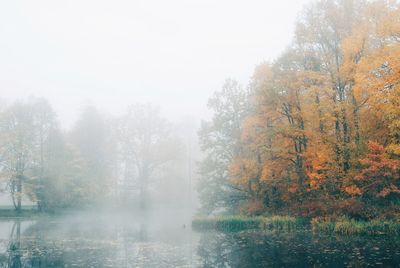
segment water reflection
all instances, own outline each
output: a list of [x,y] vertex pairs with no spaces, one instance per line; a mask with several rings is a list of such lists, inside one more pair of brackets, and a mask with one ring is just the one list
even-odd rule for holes
[[219,233],[211,232],[203,234],[198,246],[198,254],[200,258],[202,267],[376,267],[399,267],[400,263],[400,245],[395,237],[356,237],[348,238],[323,235],[317,235],[307,231],[289,234],[269,232],[247,232],[231,233]]
[[8,259],[8,265],[12,267],[21,267],[21,253],[19,249],[20,249],[21,245],[21,236],[20,238],[21,232],[21,222],[19,221],[15,221],[12,228],[10,236],[10,239],[8,247],[9,254]]
[[58,218],[43,218],[33,221],[12,220],[0,221],[0,267],[153,267],[366,267],[370,266],[395,267],[400,263],[400,245],[395,237],[355,237],[349,238],[319,235],[306,231],[288,234],[282,233],[249,231],[234,233],[208,232],[200,233],[193,232],[188,228],[190,219],[178,213],[159,216],[160,212],[153,215],[122,215],[74,215]]
[[119,215],[87,216],[76,216],[57,218],[44,218],[33,221],[0,221],[0,267],[118,267],[192,267],[197,266],[191,262],[190,239],[193,234],[188,230],[182,228],[182,222],[186,223],[186,218],[178,213],[173,216],[171,221],[161,221],[153,216],[135,215],[123,216]]

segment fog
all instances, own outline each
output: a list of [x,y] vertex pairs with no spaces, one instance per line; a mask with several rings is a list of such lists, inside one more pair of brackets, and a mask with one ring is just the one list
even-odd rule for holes
[[0,267],[300,267],[397,266],[400,262],[400,100],[400,2],[385,0],[302,0],[298,1],[238,0],[102,0],[36,1],[0,1]]
[[[306,1],[187,1],[175,0],[166,2],[162,1],[72,1],[65,2],[45,1],[4,2],[0,4],[0,88],[3,110],[12,109],[11,113],[34,113],[31,106],[39,106],[44,102],[46,113],[50,113],[48,124],[64,133],[60,134],[63,146],[73,146],[85,160],[85,165],[104,166],[104,161],[113,162],[104,176],[111,176],[115,187],[109,191],[115,194],[121,190],[116,185],[126,182],[130,167],[124,162],[122,148],[129,145],[122,143],[118,127],[132,106],[148,105],[159,110],[159,117],[173,127],[176,146],[170,153],[174,161],[153,176],[152,185],[156,180],[159,186],[149,186],[149,190],[153,195],[173,198],[168,189],[183,187],[187,191],[184,201],[193,202],[193,208],[198,206],[195,187],[200,155],[197,133],[201,120],[210,118],[211,113],[207,106],[208,99],[222,86],[226,78],[233,78],[244,86],[248,83],[256,64],[276,58],[291,42],[296,18]],[[39,130],[42,134],[40,145],[32,143],[32,148],[40,146],[40,151],[33,149],[28,154],[43,154],[43,130]],[[91,145],[87,145],[94,137],[85,137],[85,132],[102,137]],[[33,205],[36,199],[23,194],[24,203]],[[6,193],[0,198],[4,204],[10,204],[10,197]],[[175,178],[163,179],[167,169]],[[93,115],[84,114],[90,109],[96,110]],[[96,117],[97,122],[92,125],[90,115]],[[26,139],[38,139],[31,135],[26,135]],[[20,121],[34,120],[21,117]],[[108,148],[102,143],[112,143]],[[42,155],[41,166],[45,166]],[[26,160],[27,164],[36,160]]]
[[1,99],[9,101],[28,96],[46,97],[54,108],[64,129],[71,127],[86,104],[91,103],[106,113],[113,115],[121,115],[131,103],[151,103],[162,108],[162,112],[168,119],[179,121],[183,115],[189,115],[198,119],[210,117],[206,104],[211,94],[222,86],[224,80],[229,77],[234,78],[243,84],[247,83],[256,64],[266,60],[272,60],[290,44],[293,34],[295,20],[305,1],[262,1],[258,0],[244,1],[186,1],[182,0],[164,1],[87,1],[3,1],[0,5],[0,83]]
[[0,268],[95,267],[398,267],[400,262],[400,41],[400,1],[391,0],[115,0],[21,0],[0,2]]

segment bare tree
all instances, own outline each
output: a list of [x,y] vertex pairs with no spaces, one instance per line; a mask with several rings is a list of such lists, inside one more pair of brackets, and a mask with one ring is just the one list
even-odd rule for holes
[[171,125],[164,119],[160,116],[159,109],[149,105],[136,105],[130,107],[127,113],[120,120],[120,145],[122,158],[125,168],[132,172],[124,172],[137,181],[139,187],[141,208],[145,208],[148,196],[148,189],[150,180],[155,173],[161,169],[164,165],[175,157],[178,147],[171,134],[172,130]]

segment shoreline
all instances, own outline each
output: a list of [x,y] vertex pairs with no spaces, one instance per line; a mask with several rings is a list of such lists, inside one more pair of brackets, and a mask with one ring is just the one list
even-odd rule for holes
[[235,215],[233,216],[222,216],[210,218],[196,218],[192,220],[192,229],[201,231],[210,230],[232,232],[246,230],[266,230],[284,232],[291,232],[301,230],[309,230],[315,232],[328,234],[343,235],[400,235],[400,222],[393,220],[382,220],[376,219],[368,221],[350,219],[348,218],[339,218],[334,220],[319,218],[308,219],[289,216],[262,216],[248,217]]

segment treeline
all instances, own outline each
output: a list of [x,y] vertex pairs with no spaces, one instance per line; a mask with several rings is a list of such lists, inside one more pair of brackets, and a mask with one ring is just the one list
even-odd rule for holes
[[217,92],[209,102],[209,107],[215,112],[212,121],[204,122],[199,133],[205,156],[200,168],[202,177],[199,187],[204,212],[241,212],[247,214],[280,213],[314,217],[319,216],[345,216],[367,219],[379,217],[399,217],[400,211],[400,5],[397,1],[323,0],[309,5],[298,19],[294,42],[275,62],[259,64],[246,90],[232,80],[228,80],[221,91]]
[[[0,169],[2,190],[10,193],[15,210],[21,210],[24,200],[36,203],[39,211],[54,211],[64,208],[80,207],[119,200],[125,205],[132,201],[137,205],[145,206],[156,181],[157,185],[164,190],[163,194],[166,199],[187,186],[187,167],[186,148],[189,141],[185,140],[188,136],[187,124],[172,124],[161,116],[158,108],[148,105],[132,105],[122,117],[111,117],[103,114],[93,106],[89,105],[83,109],[79,118],[72,128],[67,131],[61,129],[56,113],[45,99],[37,98],[29,98],[2,106],[0,113]],[[163,187],[170,184],[174,187]]]

